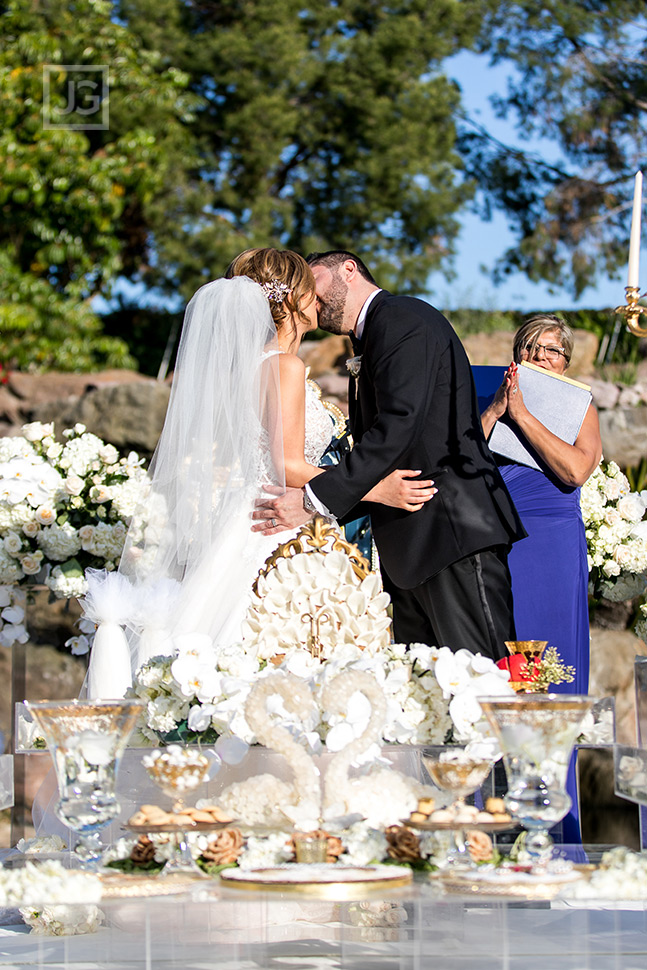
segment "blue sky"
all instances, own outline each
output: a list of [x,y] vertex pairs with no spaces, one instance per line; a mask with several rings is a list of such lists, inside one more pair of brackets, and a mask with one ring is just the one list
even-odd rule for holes
[[[522,311],[612,307],[624,302],[625,270],[615,279],[601,278],[576,301],[564,288],[551,293],[546,284],[533,284],[521,273],[511,275],[502,285],[495,287],[482,267],[492,269],[498,257],[515,242],[503,216],[497,214],[490,223],[468,213],[461,221],[463,228],[456,246],[457,254],[455,262],[456,280],[448,284],[442,273],[433,273],[429,279],[430,297],[438,306],[452,309],[467,307],[489,310],[517,309]],[[524,147],[553,160],[558,157],[557,148],[550,142],[521,140],[510,123],[497,118],[489,107],[488,96],[495,93],[505,94],[508,70],[501,66],[490,68],[485,57],[465,52],[452,59],[447,68],[462,88],[464,103],[469,114],[488,128],[490,132],[503,142]],[[641,251],[640,276],[644,289],[647,282],[647,244],[644,231],[646,218],[643,207],[643,245]],[[630,229],[631,209],[627,210],[627,237]]]

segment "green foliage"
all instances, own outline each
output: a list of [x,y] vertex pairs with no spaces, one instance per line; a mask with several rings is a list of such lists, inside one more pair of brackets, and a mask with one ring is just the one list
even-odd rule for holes
[[494,311],[461,308],[447,312],[450,321],[461,338],[470,334],[489,333],[500,331],[509,331],[512,335],[520,325],[524,317],[522,313],[510,311]]
[[153,860],[146,862],[136,862],[129,857],[124,859],[113,860],[106,863],[104,867],[126,873],[149,872],[161,872],[165,863],[157,862]]
[[[113,19],[113,5],[105,0],[47,1],[9,0],[0,21],[0,164],[4,173],[0,190],[0,360],[18,368],[79,370],[104,366],[135,366],[124,341],[104,336],[88,301],[98,292],[108,293],[112,280],[141,262],[147,255],[146,208],[166,186],[174,141],[179,143],[191,101],[185,91],[186,77],[164,66]],[[66,65],[108,66],[110,70],[110,128],[104,132],[45,127],[43,66],[48,65],[50,112],[64,108],[68,87],[77,77]],[[71,113],[65,120],[70,124],[96,120]]]
[[[494,207],[506,213],[518,239],[499,266],[499,275],[521,269],[530,279],[569,284],[577,295],[599,274],[613,275],[626,261],[632,179],[645,138],[647,32],[642,0],[532,3],[528,0],[398,0],[386,6],[370,0],[312,0],[305,6],[292,0],[200,0],[6,0],[0,20],[0,363],[25,369],[139,366],[154,374],[166,343],[165,320],[143,309],[129,332],[126,312],[99,321],[89,303],[97,293],[108,299],[118,277],[185,299],[207,279],[220,275],[236,253],[260,244],[304,251],[344,246],[364,255],[382,285],[410,293],[424,293],[429,271],[448,267],[454,248],[460,211],[473,200],[486,218]],[[559,149],[560,157],[550,161],[504,146],[465,120],[459,87],[445,75],[445,59],[474,47],[518,71],[496,110],[517,120],[523,133],[543,136]],[[65,65],[108,66],[110,127],[105,131],[50,130],[43,125],[43,65],[50,65],[51,106],[63,111],[71,75]],[[477,320],[472,310],[456,324],[463,333],[473,332]],[[487,329],[499,329],[506,319],[493,312],[482,317]],[[621,333],[615,360],[631,352]]]
[[523,139],[538,135],[552,144],[551,159],[502,145],[474,123],[463,126],[460,139],[467,174],[476,179],[482,191],[479,207],[485,216],[494,208],[505,212],[518,240],[499,263],[498,278],[519,270],[532,280],[568,285],[576,297],[600,275],[613,276],[626,264],[634,174],[645,154],[647,78],[644,67],[647,50],[647,27],[644,0],[590,0],[584,3],[553,0],[540,5],[532,1],[485,0],[478,47],[491,55],[493,64],[503,63],[515,69],[505,95],[494,100],[498,115],[514,120]]
[[458,91],[439,69],[442,60],[470,42],[478,23],[474,0],[404,0],[385,6],[369,0],[312,0],[306,7],[291,0],[232,2],[209,0],[190,6],[179,0],[122,0],[119,13],[144,46],[162,51],[167,60],[189,75],[191,90],[202,98],[194,128],[200,140],[201,166],[179,172],[172,194],[159,198],[154,222],[158,262],[144,273],[145,281],[187,296],[206,280],[221,272],[235,254],[250,246],[275,245],[300,251],[345,246],[366,255],[383,285],[411,292],[423,292],[428,271],[441,265],[451,252],[457,229],[456,212],[472,194],[471,186],[456,177],[463,163],[454,146]]
[[629,466],[623,469],[626,476],[629,481],[632,491],[641,492],[647,488],[647,457],[643,457],[638,465],[633,466]]
[[[124,859],[114,860],[107,863],[105,867],[126,873],[151,872],[156,873],[162,871],[165,863],[153,860],[146,862],[136,862],[129,857]],[[226,868],[236,868],[236,863],[213,864],[207,861],[200,855],[196,860],[197,866],[209,876],[214,877]]]
[[138,305],[130,302],[121,302],[118,308],[101,317],[103,332],[113,338],[118,338],[126,343],[140,373],[157,376],[169,339],[175,336],[173,350],[169,363],[169,374],[173,369],[179,336],[178,328],[182,317],[182,312],[174,313],[158,308]]

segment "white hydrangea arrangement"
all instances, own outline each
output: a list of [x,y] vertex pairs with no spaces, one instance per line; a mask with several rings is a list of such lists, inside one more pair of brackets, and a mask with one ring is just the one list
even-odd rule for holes
[[129,521],[145,493],[149,479],[136,452],[122,458],[114,445],[107,444],[80,424],[63,432],[64,444],[55,440],[53,423],[34,422],[23,426],[21,436],[0,438],[0,584],[4,587],[43,581],[58,598],[81,596],[87,590],[83,572],[89,567],[115,569],[122,553]]
[[146,701],[147,707],[138,737],[146,743],[211,743],[220,737],[236,737],[251,745],[257,741],[244,717],[244,706],[254,682],[280,669],[306,681],[319,713],[316,722],[301,723],[276,703],[276,713],[314,752],[339,750],[363,732],[369,715],[365,698],[356,693],[344,717],[329,713],[321,700],[326,684],[344,670],[363,670],[372,674],[386,695],[387,712],[382,739],[388,743],[423,744],[442,743],[451,736],[456,741],[480,740],[491,737],[477,700],[479,696],[514,695],[507,672],[500,670],[492,660],[465,650],[454,653],[447,647],[436,648],[421,644],[389,644],[385,649],[369,653],[349,644],[330,650],[328,659],[319,660],[301,647],[290,648],[279,663],[260,662],[250,642],[221,650],[211,644],[207,637],[186,635],[171,657],[155,657],[139,669],[130,694]]
[[[364,731],[370,712],[367,700],[357,691],[343,716],[330,712],[323,701],[326,685],[343,671],[363,671],[371,673],[386,696],[387,708],[382,738],[387,743],[420,744],[441,743],[451,735],[457,740],[468,741],[489,734],[476,697],[497,694],[513,694],[507,671],[500,670],[492,660],[466,652],[417,644],[406,645],[389,643],[389,596],[382,590],[378,574],[357,575],[351,557],[341,549],[299,552],[281,558],[261,575],[243,626],[243,641],[221,646],[203,634],[184,634],[167,643],[172,655],[154,657],[136,672],[132,695],[146,701],[147,709],[139,734],[147,743],[193,742],[210,743],[221,737],[237,737],[249,745],[257,741],[244,716],[245,703],[254,683],[278,670],[305,681],[318,713],[303,723],[276,698],[276,715],[313,750],[338,751]],[[303,617],[318,617],[323,609],[327,618],[318,624],[319,639],[315,648],[312,641],[312,624]]]
[[616,463],[601,461],[598,467],[581,489],[581,508],[586,531],[590,577],[590,588],[594,595],[614,601],[623,601],[643,594],[647,585],[647,520],[644,515],[647,504],[647,491],[633,492],[627,478]]

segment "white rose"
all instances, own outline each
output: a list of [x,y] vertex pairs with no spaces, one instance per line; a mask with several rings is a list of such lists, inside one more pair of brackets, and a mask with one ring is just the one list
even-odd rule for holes
[[22,529],[23,533],[26,537],[31,538],[35,537],[40,530],[40,525],[36,520],[31,520],[23,524]]
[[112,444],[108,444],[100,448],[98,454],[102,461],[106,464],[113,464],[117,462],[119,457],[118,451]]
[[108,486],[102,485],[92,486],[89,495],[90,501],[98,504],[111,500],[111,490]]
[[26,554],[20,557],[20,561],[21,567],[25,575],[36,575],[40,570],[42,566],[42,562],[44,557],[42,552],[39,550],[35,552]]
[[620,575],[621,569],[620,565],[612,560],[608,560],[602,567],[602,571],[606,576],[611,577]]
[[84,485],[83,479],[79,476],[71,472],[64,481],[64,486],[65,490],[69,495],[78,496],[82,492]]
[[22,541],[19,535],[14,532],[10,532],[3,538],[3,544],[6,551],[11,555],[16,556],[22,547]]
[[56,521],[56,513],[54,509],[47,506],[41,505],[36,509],[35,514],[36,521],[42,525],[49,526]]
[[40,422],[33,422],[23,426],[22,430],[24,438],[28,441],[32,442],[41,441],[44,437],[51,436],[54,430],[54,424],[43,424]]
[[619,500],[617,505],[618,511],[623,518],[632,522],[638,522],[642,519],[645,509],[644,502],[638,493],[633,492],[624,496]]
[[54,442],[49,445],[46,451],[46,456],[50,461],[54,461],[62,454],[63,447],[59,442]]
[[604,495],[608,501],[614,501],[618,499],[621,493],[620,484],[617,479],[608,479],[603,488]]
[[95,529],[95,527],[91,525],[83,525],[78,531],[78,535],[81,541],[82,547],[85,551],[90,551],[92,546]]

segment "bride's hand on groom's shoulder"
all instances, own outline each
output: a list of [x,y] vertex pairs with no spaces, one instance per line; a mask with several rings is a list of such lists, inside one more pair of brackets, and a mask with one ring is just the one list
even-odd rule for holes
[[371,489],[364,497],[364,501],[371,501],[412,512],[420,510],[438,491],[432,480],[422,480],[417,477],[421,475],[421,470],[396,469]]
[[254,522],[251,528],[253,532],[259,532],[265,535],[274,535],[288,529],[292,530],[303,524],[311,518],[311,514],[304,509],[303,500],[303,489],[287,487],[284,489],[278,486],[265,486],[264,491],[268,494],[266,499],[262,498],[256,502],[256,507],[252,515]]

